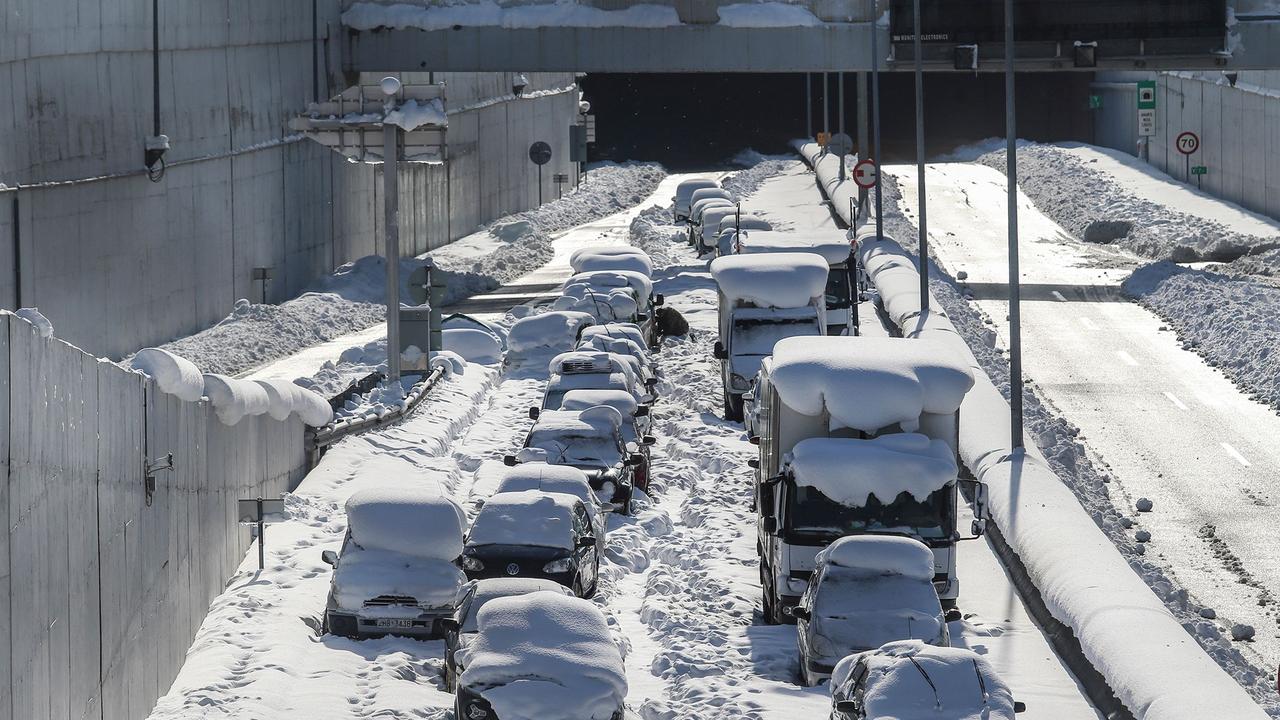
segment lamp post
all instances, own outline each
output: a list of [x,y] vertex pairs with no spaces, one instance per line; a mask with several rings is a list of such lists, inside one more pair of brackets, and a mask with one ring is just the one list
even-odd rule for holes
[[[397,384],[400,379],[399,293],[398,182],[398,165],[400,128],[383,118],[383,166],[386,276],[387,314],[387,385]],[[395,110],[395,97],[401,88],[400,81],[394,77],[385,77],[379,85],[385,96],[384,112],[387,117]]]
[[1004,0],[1005,28],[1005,76],[1007,152],[1006,157],[1008,220],[1009,288],[1009,308],[1011,447],[1016,450],[1024,446],[1022,393],[1023,395],[1020,319],[1020,286],[1018,238],[1015,77],[1013,5],[1012,0]]

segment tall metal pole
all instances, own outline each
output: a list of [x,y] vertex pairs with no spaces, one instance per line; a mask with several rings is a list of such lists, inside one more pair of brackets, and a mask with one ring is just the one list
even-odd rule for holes
[[383,166],[385,227],[386,243],[385,252],[387,272],[387,345],[388,360],[387,381],[389,385],[400,381],[399,294],[398,179],[398,138],[400,127],[387,122],[384,126],[384,162]]
[[828,73],[824,72],[822,76],[823,117],[823,132],[829,136],[829,86]]
[[846,132],[845,119],[845,104],[844,79],[845,73],[842,71],[837,73],[838,97],[838,132],[843,134]]
[[1017,449],[1024,447],[1023,418],[1023,391],[1020,322],[1020,281],[1018,243],[1016,140],[1015,67],[1013,0],[1004,0],[1005,24],[1005,61],[1006,128],[1007,138],[1006,168],[1008,197],[1009,308],[1011,447]]
[[926,202],[926,190],[923,103],[923,84],[920,0],[914,0],[914,24],[913,28],[914,42],[916,141],[918,186],[919,271],[920,279],[920,304],[922,312],[929,309],[928,267],[929,267]]
[[806,102],[805,106],[806,112],[806,138],[814,138],[813,127],[813,120],[812,116],[813,112],[811,73],[805,72],[805,94]]
[[[856,120],[857,134],[857,155],[859,163],[869,156],[868,140],[868,85],[866,72],[858,72],[856,76],[857,110]],[[867,201],[868,189],[859,186],[858,197],[859,216],[864,218],[867,210]]]
[[881,107],[879,89],[879,59],[878,42],[879,30],[878,23],[873,22],[871,47],[872,57],[872,105],[874,113],[873,122],[873,157],[876,164],[875,199],[875,215],[876,235],[877,239],[883,238],[882,209],[882,195],[881,186],[883,174],[881,163]]

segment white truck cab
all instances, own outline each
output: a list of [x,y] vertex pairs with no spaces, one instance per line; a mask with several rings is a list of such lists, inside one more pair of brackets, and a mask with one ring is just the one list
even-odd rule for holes
[[[818,552],[842,536],[873,533],[911,537],[929,546],[934,556],[934,586],[944,604],[952,606],[959,593],[955,553],[958,494],[956,457],[960,403],[974,381],[968,366],[946,345],[914,338],[832,337],[782,339],[761,366],[754,392],[753,425],[759,447],[755,504],[765,616],[769,622],[786,622],[806,589]],[[975,489],[975,536],[984,528],[985,487]]]
[[811,252],[822,256],[829,265],[828,279],[825,296],[827,333],[833,335],[854,335],[855,314],[859,288],[857,265],[851,242],[841,230],[805,233],[745,229],[732,237],[732,253],[745,255],[790,252]]
[[743,395],[747,392],[764,359],[772,353],[775,343],[782,339],[797,336],[822,336],[826,333],[823,294],[827,278],[827,265],[823,259],[813,253],[780,253],[771,255],[731,256],[714,259],[709,267],[719,289],[719,337],[713,353],[721,362],[726,419],[742,421]]

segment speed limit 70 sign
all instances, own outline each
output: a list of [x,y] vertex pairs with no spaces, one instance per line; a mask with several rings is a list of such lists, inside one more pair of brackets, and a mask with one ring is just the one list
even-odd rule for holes
[[1200,140],[1197,133],[1186,131],[1179,134],[1176,139],[1176,147],[1179,152],[1188,156],[1195,153],[1199,148],[1200,144]]

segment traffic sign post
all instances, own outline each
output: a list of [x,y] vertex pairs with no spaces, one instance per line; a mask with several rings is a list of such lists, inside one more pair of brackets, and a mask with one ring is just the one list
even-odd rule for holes
[[537,141],[530,146],[529,153],[530,160],[538,167],[538,204],[541,205],[543,201],[543,193],[542,166],[548,163],[552,157],[552,149],[550,145],[543,141]]
[[1202,186],[1202,177],[1207,174],[1207,167],[1202,165],[1200,166],[1195,166],[1191,167],[1191,174],[1195,176],[1197,180],[1197,187],[1199,190]]
[[1191,170],[1190,159],[1191,155],[1198,151],[1200,144],[1200,139],[1196,133],[1189,131],[1184,131],[1178,135],[1175,142],[1177,150],[1184,155],[1186,168],[1185,181],[1189,183],[1191,178]]
[[557,197],[558,199],[562,198],[562,191],[563,185],[569,182],[568,174],[558,173],[553,175],[553,181],[557,186]]
[[1137,109],[1137,132],[1139,139],[1139,156],[1145,160],[1149,160],[1149,138],[1156,136],[1156,86],[1154,81],[1142,81],[1137,83],[1136,105]]
[[871,159],[867,159],[861,161],[856,164],[853,172],[853,177],[855,182],[860,188],[869,189],[875,186],[878,178],[878,168],[875,161]]

